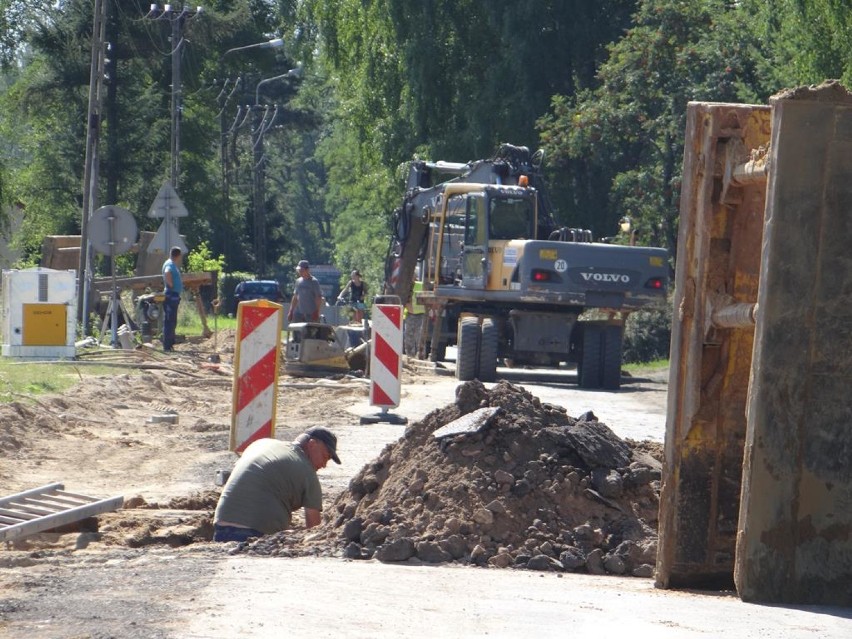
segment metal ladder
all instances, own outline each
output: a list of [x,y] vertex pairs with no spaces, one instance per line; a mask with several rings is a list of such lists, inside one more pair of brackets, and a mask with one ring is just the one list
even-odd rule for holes
[[9,541],[68,524],[93,516],[120,508],[123,503],[123,496],[102,499],[66,492],[62,483],[55,483],[0,498],[0,541]]

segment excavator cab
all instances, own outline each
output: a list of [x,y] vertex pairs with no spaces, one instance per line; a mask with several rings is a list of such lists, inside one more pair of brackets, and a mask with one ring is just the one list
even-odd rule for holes
[[[453,285],[475,290],[506,289],[511,278],[511,273],[517,264],[525,242],[536,237],[537,216],[536,195],[535,190],[511,186],[478,185],[476,189],[450,196],[439,214],[439,223],[432,225],[431,252],[439,262],[457,264],[457,275],[453,281]],[[460,243],[458,239],[460,226],[462,231]]]
[[504,267],[515,268],[523,241],[536,237],[536,201],[534,192],[524,192],[517,188],[505,189],[488,188],[481,193],[470,193],[466,197],[465,234],[463,248],[461,287],[476,289],[494,289],[505,288],[501,281],[511,279],[502,277]]

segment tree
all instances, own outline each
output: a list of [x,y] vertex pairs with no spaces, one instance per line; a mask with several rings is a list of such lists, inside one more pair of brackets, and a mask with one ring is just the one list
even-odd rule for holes
[[[81,216],[81,190],[93,3],[87,0],[67,0],[48,3],[52,11],[29,14],[26,22],[15,21],[15,32],[23,34],[25,44],[14,49],[21,66],[3,95],[0,128],[4,139],[9,192],[27,206],[22,241],[31,254],[37,254],[44,234],[78,232]],[[102,125],[101,202],[118,203],[135,212],[142,230],[153,230],[157,222],[144,216],[168,172],[171,35],[167,20],[144,20],[150,3],[109,0],[108,35],[110,44],[106,103]],[[273,27],[273,16],[264,0],[217,1],[205,4],[205,13],[186,27],[189,40],[182,49],[184,73],[182,180],[178,188],[191,213],[181,227],[192,246],[212,235],[217,254],[229,239],[242,236],[242,223],[226,217],[220,189],[210,188],[218,179],[215,77],[222,72],[220,57],[225,48],[263,40]],[[19,2],[8,0],[1,15],[8,21],[20,15]],[[247,65],[263,70],[266,60],[260,56],[250,56]]]
[[[536,119],[546,111],[554,91],[570,95],[579,88],[592,85],[597,64],[605,57],[605,45],[619,36],[628,23],[635,0],[534,0],[480,2],[473,0],[314,0],[304,3],[303,23],[314,25],[304,35],[321,54],[319,73],[326,75],[335,97],[331,124],[319,147],[328,175],[327,208],[334,211],[337,261],[379,274],[390,234],[389,215],[401,195],[404,182],[399,165],[415,157],[464,161],[490,156],[501,141],[537,146]],[[557,199],[557,206],[573,201]]]
[[755,3],[714,0],[642,0],[626,35],[609,48],[609,56],[598,72],[598,87],[581,91],[575,96],[554,96],[550,113],[538,121],[545,147],[554,161],[556,169],[581,162],[598,186],[604,186],[582,220],[600,235],[611,235],[622,215],[631,217],[641,243],[667,245],[674,256],[676,242],[681,164],[686,105],[691,100],[764,102],[769,92],[757,72],[771,57],[753,27],[760,12]]

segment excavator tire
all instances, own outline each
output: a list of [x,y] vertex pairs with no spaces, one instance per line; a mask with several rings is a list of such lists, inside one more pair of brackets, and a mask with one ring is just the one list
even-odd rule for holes
[[602,366],[602,387],[607,390],[617,390],[620,388],[621,376],[623,326],[606,326],[603,330],[604,338],[603,343]]
[[479,354],[479,374],[478,379],[483,382],[496,382],[497,372],[498,343],[499,341],[498,328],[495,322],[492,318],[484,318],[481,325],[481,340]]
[[480,332],[479,320],[475,317],[464,317],[459,322],[457,340],[457,351],[456,378],[460,381],[469,381],[477,378],[479,370]]
[[601,387],[602,383],[601,375],[602,335],[602,327],[588,323],[583,329],[583,343],[582,356],[578,366],[578,383],[581,389],[596,389]]
[[578,383],[581,388],[615,390],[620,388],[621,375],[622,343],[623,327],[618,325],[597,325],[591,323],[584,325],[582,358],[578,366]]

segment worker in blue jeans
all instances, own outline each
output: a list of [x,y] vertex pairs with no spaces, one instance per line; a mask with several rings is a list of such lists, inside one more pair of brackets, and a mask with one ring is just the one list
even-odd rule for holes
[[182,260],[182,250],[178,247],[172,247],[170,251],[170,258],[165,261],[162,268],[165,292],[164,309],[163,337],[162,339],[164,351],[169,352],[173,351],[178,309],[183,288],[180,267]]

